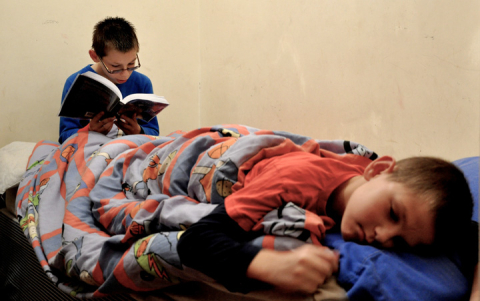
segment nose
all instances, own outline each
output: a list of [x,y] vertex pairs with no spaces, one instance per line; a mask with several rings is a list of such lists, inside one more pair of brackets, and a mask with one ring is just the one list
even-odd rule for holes
[[389,225],[385,225],[387,226],[380,226],[375,228],[375,241],[382,245],[384,247],[388,248],[393,247],[394,242],[394,238],[398,237],[400,233],[400,228],[395,226]]
[[126,69],[122,69],[121,72],[117,73],[121,76],[126,77],[130,75],[131,71],[129,71]]

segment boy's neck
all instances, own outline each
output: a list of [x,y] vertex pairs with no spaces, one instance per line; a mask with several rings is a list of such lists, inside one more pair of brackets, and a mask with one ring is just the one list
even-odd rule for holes
[[328,205],[329,216],[331,214],[334,219],[341,220],[347,204],[351,196],[355,190],[366,182],[365,178],[362,176],[354,176],[340,185],[334,190],[329,198]]

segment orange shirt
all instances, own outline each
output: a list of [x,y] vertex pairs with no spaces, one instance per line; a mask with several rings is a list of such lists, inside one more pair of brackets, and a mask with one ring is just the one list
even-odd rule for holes
[[307,214],[306,226],[310,225],[309,230],[316,236],[318,240],[322,239],[325,232],[334,225],[333,219],[326,216],[326,206],[328,198],[340,184],[355,176],[362,175],[366,166],[373,161],[357,155],[339,155],[320,149],[320,156],[306,152],[294,152],[262,160],[251,169],[246,176],[243,187],[235,191],[235,186],[232,194],[225,199],[225,207],[228,215],[240,225],[245,231],[258,230],[262,229],[261,221],[266,214],[275,209],[290,202],[314,214]]

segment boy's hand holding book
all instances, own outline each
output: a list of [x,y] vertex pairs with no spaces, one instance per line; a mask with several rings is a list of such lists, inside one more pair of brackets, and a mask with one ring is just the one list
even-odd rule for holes
[[140,134],[141,132],[141,128],[137,121],[137,114],[135,113],[134,112],[133,116],[129,117],[125,114],[116,119],[115,123],[119,129],[120,128],[125,134],[129,135],[134,134]]
[[116,118],[115,117],[111,117],[102,119],[102,118],[105,114],[105,112],[101,111],[101,112],[97,114],[90,120],[89,129],[90,131],[94,131],[106,135],[111,129],[114,123]]

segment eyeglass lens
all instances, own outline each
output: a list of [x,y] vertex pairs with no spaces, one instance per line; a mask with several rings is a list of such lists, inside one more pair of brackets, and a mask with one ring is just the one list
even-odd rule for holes
[[137,69],[141,66],[140,63],[140,61],[138,56],[137,54],[137,59],[138,65],[136,66],[124,69],[110,70],[107,67],[101,58],[100,59],[100,60],[108,72],[112,74],[117,74],[123,72],[125,70],[131,72]]

